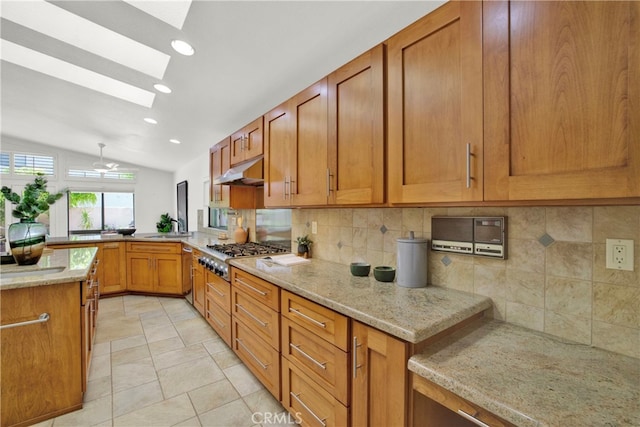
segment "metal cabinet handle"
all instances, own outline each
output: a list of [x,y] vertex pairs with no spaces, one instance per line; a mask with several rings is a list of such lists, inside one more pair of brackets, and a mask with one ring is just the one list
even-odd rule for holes
[[326,418],[322,419],[315,414],[299,397],[300,393],[296,395],[292,392],[290,392],[291,397],[292,397],[304,407],[322,426],[326,426],[325,422]]
[[287,192],[287,187],[289,184],[289,183],[286,176],[284,179],[283,192],[284,192],[283,197],[284,200],[287,200],[288,193]]
[[489,425],[479,420],[473,416],[458,408],[457,412],[459,415],[477,425],[483,427],[490,427]]
[[244,345],[241,339],[236,338],[235,340],[260,366],[265,370],[268,368],[268,364],[265,364],[260,361],[246,345]]
[[208,310],[207,311],[207,315],[217,323],[221,328],[225,328],[225,324],[213,315],[213,313]]
[[236,278],[235,281],[259,294],[263,296],[267,296],[267,292],[261,291],[252,286],[240,279]]
[[192,248],[188,247],[183,247],[183,252],[191,253],[193,252]]
[[290,342],[289,346],[297,351],[309,360],[315,364],[319,367],[324,370],[326,370],[326,366],[327,362],[322,363],[317,361],[317,360],[305,352],[300,348],[300,345],[296,345]]
[[321,322],[307,315],[306,315],[300,311],[290,307],[288,311],[298,315],[307,320],[320,327],[325,328],[326,328],[326,322]]
[[326,175],[326,188],[327,192],[326,193],[327,197],[329,197],[332,190],[331,189],[331,177],[333,176],[331,173],[330,168],[327,168]]
[[39,315],[38,319],[33,320],[14,323],[0,326],[0,329],[6,329],[16,327],[29,325],[34,324],[47,322],[50,318],[49,314],[45,312]]
[[263,322],[248,310],[241,305],[236,303],[235,306],[246,314],[257,323],[263,327],[267,327],[268,323]]
[[212,285],[211,283],[207,282],[207,286],[221,297],[224,297],[225,295],[225,294],[221,292]]
[[361,367],[362,367],[362,365],[358,365],[357,358],[357,348],[361,346],[361,344],[358,344],[356,335],[353,337],[352,352],[352,366],[353,378],[357,378],[357,369]]
[[467,142],[466,147],[466,188],[470,188],[471,186],[471,180],[473,179],[471,176],[471,158],[473,155],[473,153],[471,153],[471,144]]

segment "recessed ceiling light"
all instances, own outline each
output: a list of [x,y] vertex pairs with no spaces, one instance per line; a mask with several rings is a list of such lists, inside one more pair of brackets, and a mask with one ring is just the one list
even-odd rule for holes
[[174,40],[170,43],[174,50],[175,50],[179,53],[186,56],[190,56],[194,54],[195,52],[194,48],[188,43],[184,41],[180,40]]
[[170,139],[169,141],[175,144],[179,144],[182,142],[176,139]]
[[147,117],[148,118],[144,118],[143,120],[148,123],[152,124],[156,124],[158,123],[155,119]]
[[171,93],[172,91],[170,88],[165,85],[161,84],[157,83],[159,84],[154,84],[153,88],[154,87],[157,91],[164,93]]

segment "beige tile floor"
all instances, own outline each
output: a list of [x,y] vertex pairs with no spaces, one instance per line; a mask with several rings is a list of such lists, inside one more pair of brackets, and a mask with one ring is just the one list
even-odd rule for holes
[[285,410],[257,380],[191,305],[185,299],[138,296],[124,296],[100,300],[99,312],[94,347],[83,409],[37,424],[38,427],[81,426],[145,427],[150,426],[218,426],[232,427],[278,425],[287,420]]

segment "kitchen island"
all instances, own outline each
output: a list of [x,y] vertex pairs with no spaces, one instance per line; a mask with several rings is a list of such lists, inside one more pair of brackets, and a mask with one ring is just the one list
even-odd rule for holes
[[0,322],[2,326],[1,343],[2,358],[1,363],[2,379],[1,386],[1,426],[15,426],[30,425],[78,409],[82,407],[97,308],[97,284],[92,279],[96,248],[76,248],[47,251],[35,266],[3,265],[0,274]]

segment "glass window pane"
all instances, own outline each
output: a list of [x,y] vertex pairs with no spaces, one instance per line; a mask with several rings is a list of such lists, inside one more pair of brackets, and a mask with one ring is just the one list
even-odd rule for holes
[[104,193],[104,223],[106,229],[116,229],[134,227],[135,225],[134,214],[134,193]]
[[93,230],[98,231],[102,230],[102,197],[101,193],[87,192],[71,192],[69,195],[69,232]]
[[9,153],[3,153],[0,153],[0,174],[9,174],[10,172],[10,157]]
[[49,176],[54,176],[54,158],[51,156],[43,156],[28,154],[16,154],[14,156],[14,172],[18,175],[35,175],[39,173]]

